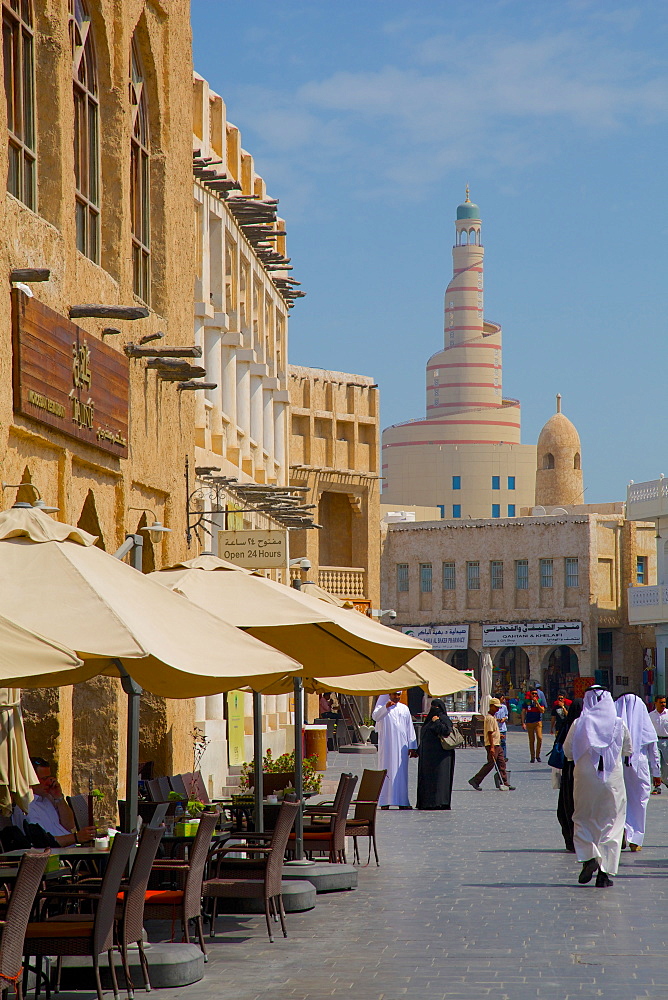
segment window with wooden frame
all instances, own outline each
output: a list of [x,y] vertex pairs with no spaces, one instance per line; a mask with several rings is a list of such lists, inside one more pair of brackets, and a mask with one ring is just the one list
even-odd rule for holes
[[7,190],[31,209],[36,209],[36,165],[33,13],[31,0],[3,0],[2,11],[4,78],[7,112],[8,138],[8,163]]
[[132,116],[130,194],[131,200],[132,249],[133,269],[133,292],[146,303],[150,303],[150,176],[149,127],[144,73],[134,39],[131,48],[130,83],[130,101]]
[[100,190],[99,123],[99,111],[97,73],[91,20],[83,0],[70,0],[70,14],[69,25],[73,72],[75,196],[76,232],[77,249],[95,262],[99,263]]

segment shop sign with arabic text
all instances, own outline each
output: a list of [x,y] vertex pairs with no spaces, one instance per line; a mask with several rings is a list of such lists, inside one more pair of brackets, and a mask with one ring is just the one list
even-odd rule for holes
[[286,567],[288,555],[286,530],[218,530],[218,553],[220,557],[248,569]]
[[14,411],[106,452],[125,458],[128,454],[129,363],[124,355],[84,331],[67,319],[34,298],[30,298],[17,288],[12,293],[13,348],[13,387]]
[[432,648],[445,650],[464,649],[468,647],[469,625],[452,625],[450,626],[402,626],[401,631],[405,634],[412,636],[430,644]]
[[580,645],[582,641],[582,623],[577,620],[567,622],[522,623],[506,624],[490,624],[482,626],[482,647],[494,647],[534,645],[543,646],[550,645]]

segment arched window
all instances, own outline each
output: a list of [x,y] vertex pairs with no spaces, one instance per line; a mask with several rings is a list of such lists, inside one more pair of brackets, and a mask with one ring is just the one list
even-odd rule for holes
[[130,189],[131,205],[133,276],[133,292],[148,304],[150,297],[150,175],[149,130],[144,75],[136,45],[133,39],[131,50],[130,81],[130,100],[132,115],[131,161]]
[[34,211],[36,204],[36,188],[34,58],[32,0],[3,0],[2,11],[4,76],[7,110],[8,136],[8,165],[7,190]]
[[543,469],[554,469],[555,465],[554,456],[551,452],[544,455],[543,464]]
[[99,262],[99,116],[97,76],[91,20],[83,0],[70,0],[70,17],[69,24],[73,71],[74,125],[74,146],[76,237],[77,249],[95,262]]
[[477,234],[475,229],[471,229],[469,232],[469,242],[472,246],[477,244]]
[[575,453],[574,458],[574,466],[573,466],[575,470],[580,470],[581,468],[581,460],[580,453]]

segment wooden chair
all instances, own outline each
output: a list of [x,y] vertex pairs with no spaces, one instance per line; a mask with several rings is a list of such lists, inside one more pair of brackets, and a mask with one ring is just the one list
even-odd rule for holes
[[40,852],[29,851],[21,858],[19,869],[9,901],[5,918],[0,925],[2,932],[0,943],[0,997],[5,1000],[11,986],[16,994],[17,1000],[23,1000],[23,960],[25,935],[33,906],[50,854],[50,850]]
[[[315,823],[304,827],[303,839],[304,849],[309,858],[315,851],[327,851],[330,863],[346,863],[345,842],[347,816],[358,777],[351,774],[342,774],[333,806],[319,805],[307,806],[305,812],[312,817],[325,817],[328,821],[327,825]],[[295,834],[291,834],[289,840],[293,843]]]
[[203,813],[200,818],[199,826],[190,853],[189,862],[170,859],[159,859],[154,863],[153,872],[166,872],[171,871],[186,877],[182,888],[170,889],[147,889],[145,896],[144,919],[164,919],[171,916],[173,923],[177,917],[181,920],[184,940],[189,943],[189,920],[195,920],[200,947],[207,961],[207,955],[204,939],[201,898],[205,867],[211,838],[219,817],[217,813]]
[[[109,856],[106,871],[99,888],[99,894],[88,896],[94,907],[94,914],[72,913],[62,914],[32,923],[28,923],[24,947],[24,955],[37,957],[41,962],[41,956],[88,956],[92,958],[96,982],[98,1000],[103,1000],[99,966],[99,957],[103,952],[107,953],[114,993],[118,997],[118,987],[113,957],[113,933],[117,899],[123,875],[136,839],[135,833],[116,834]],[[80,895],[75,893],[75,898],[80,900]]]
[[387,770],[372,770],[364,769],[358,792],[357,799],[352,803],[355,807],[353,817],[348,819],[346,823],[345,836],[353,837],[354,851],[354,858],[359,864],[358,837],[367,837],[369,842],[367,866],[370,862],[372,844],[377,866],[379,865],[376,837],[376,819],[379,799],[386,776]]
[[[273,943],[271,917],[280,918],[283,936],[287,937],[284,908],[282,898],[282,871],[288,839],[301,802],[284,800],[281,805],[275,827],[271,835],[249,833],[235,838],[235,845],[215,847],[210,856],[210,877],[204,882],[203,889],[204,896],[213,900],[211,918],[211,938],[215,938],[215,923],[217,914],[218,898],[264,898],[265,916],[270,942]],[[245,859],[229,859],[224,855],[242,851],[253,856]]]

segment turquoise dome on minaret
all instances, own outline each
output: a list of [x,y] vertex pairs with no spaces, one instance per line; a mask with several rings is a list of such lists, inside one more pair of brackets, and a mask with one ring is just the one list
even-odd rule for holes
[[465,220],[470,219],[480,221],[480,211],[478,206],[470,201],[469,194],[469,188],[467,184],[466,191],[466,198],[464,203],[460,204],[457,208],[457,220]]

